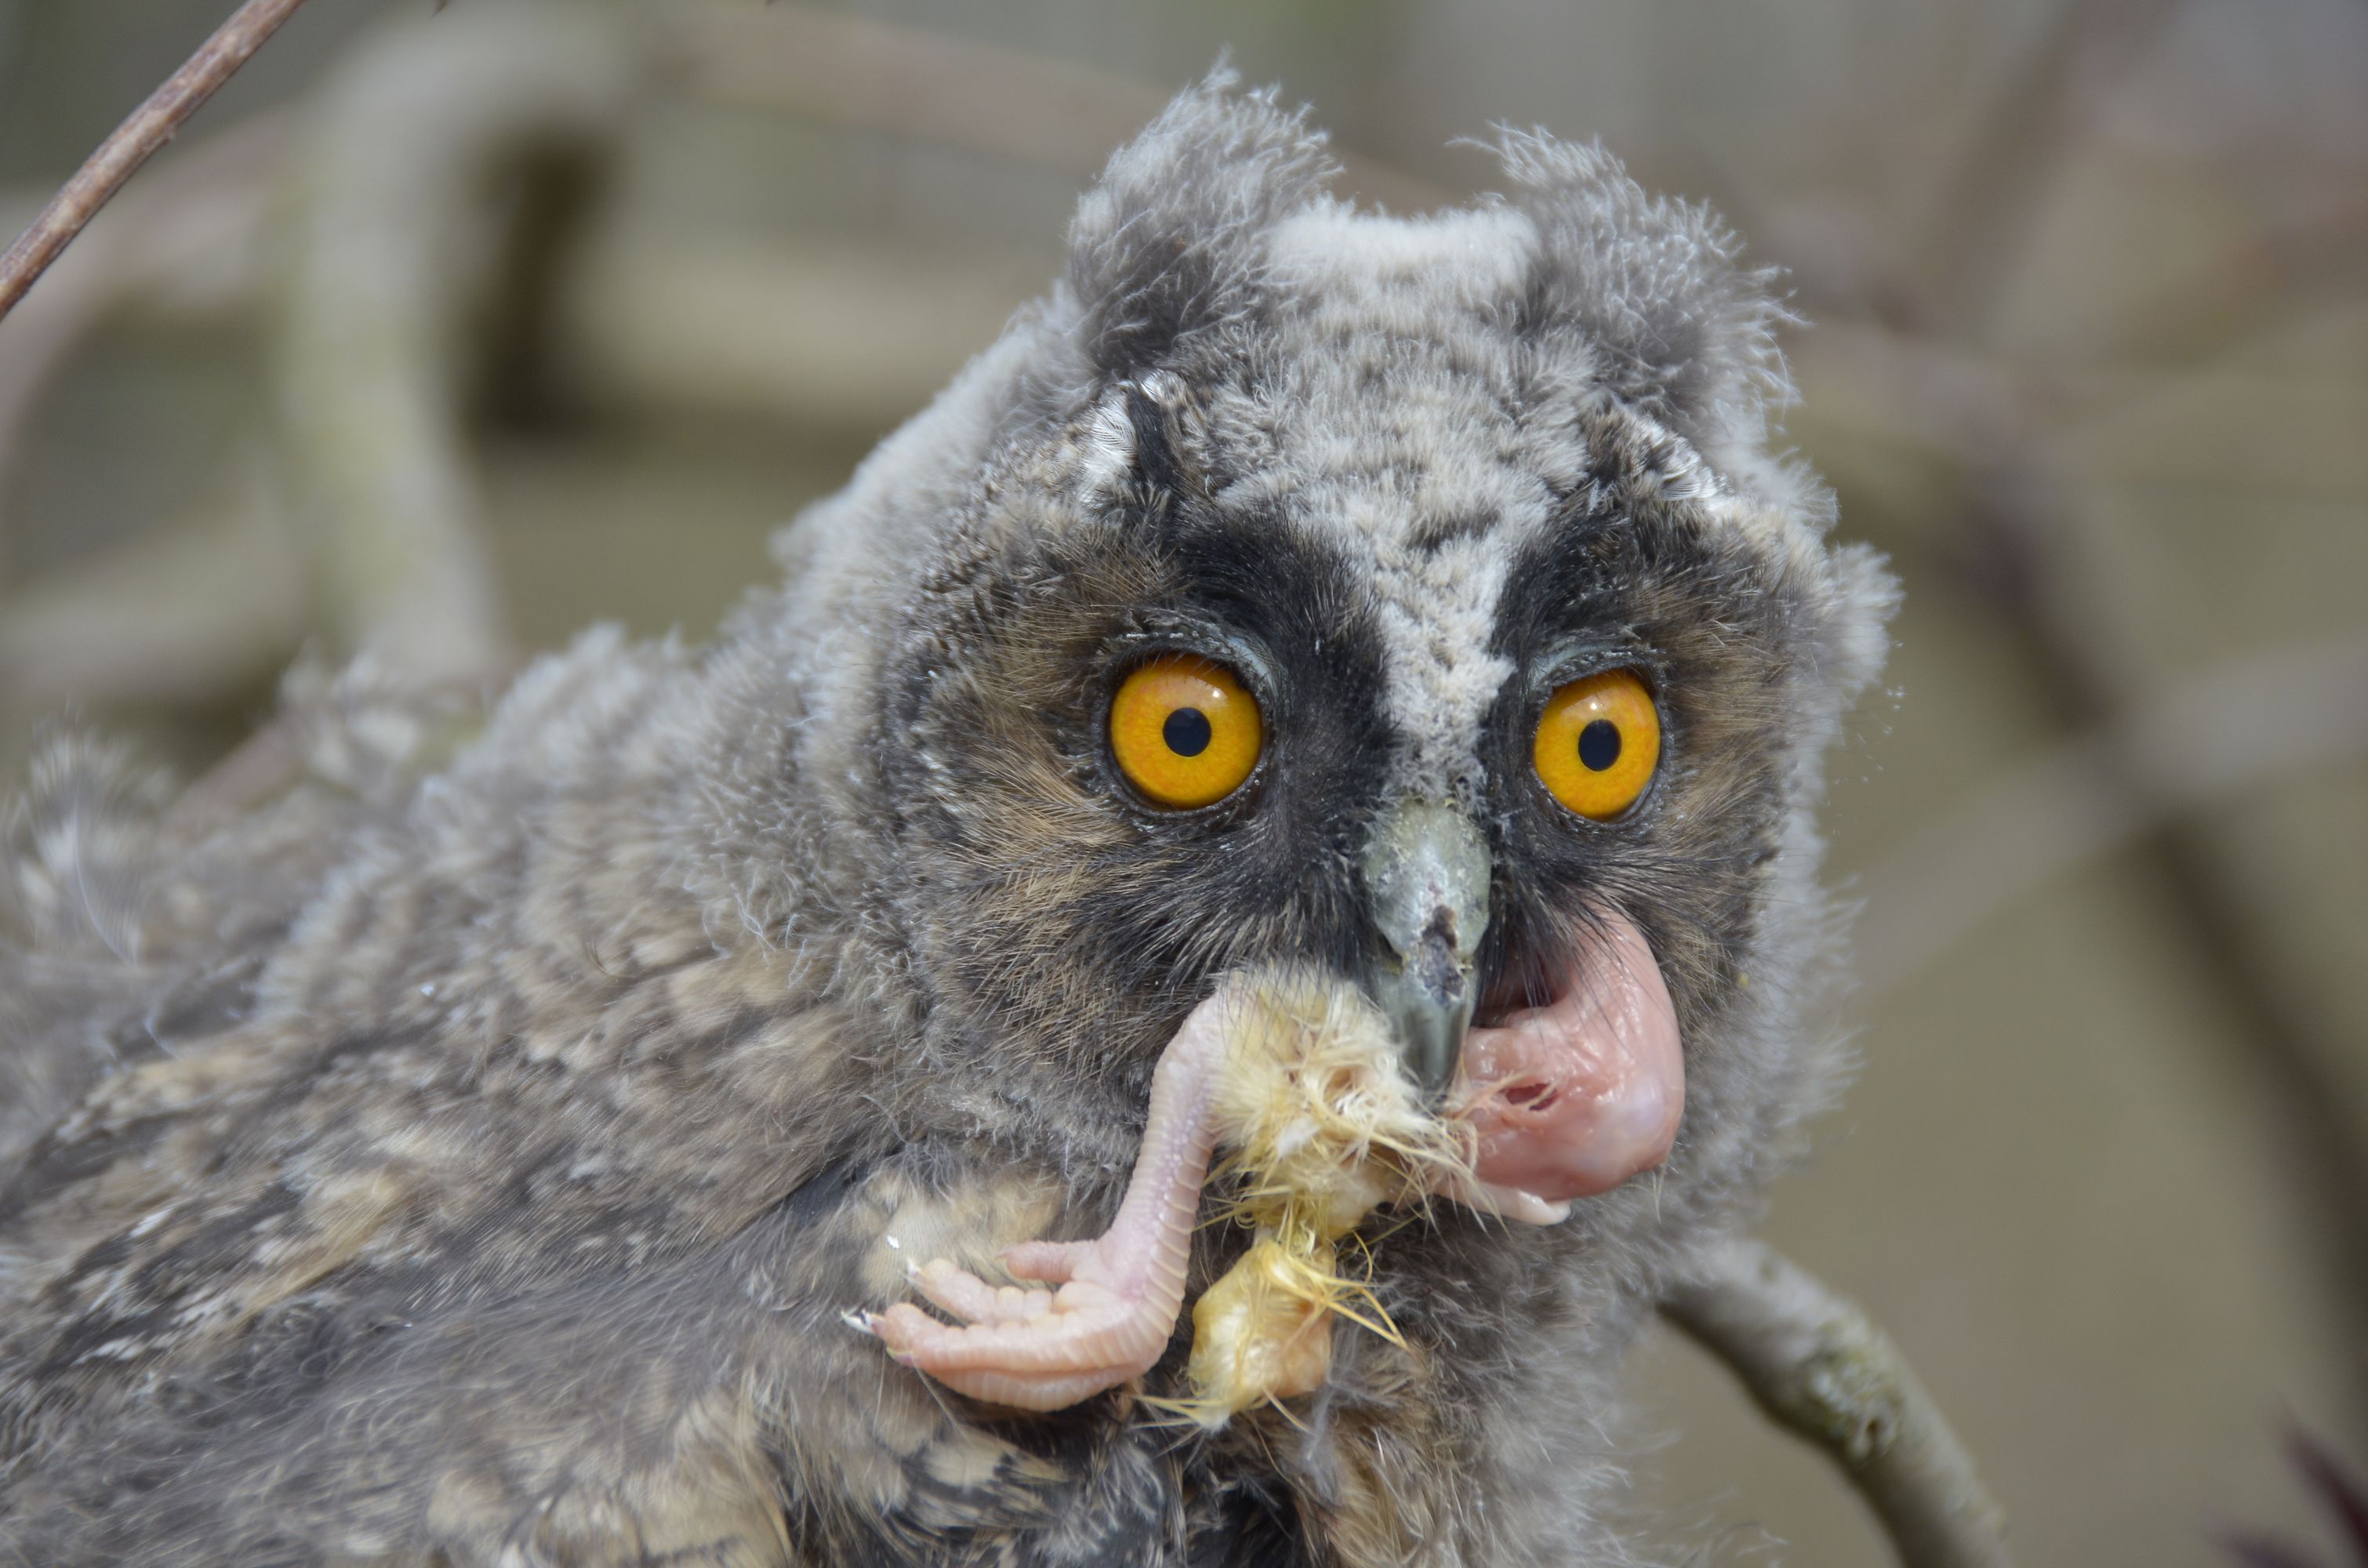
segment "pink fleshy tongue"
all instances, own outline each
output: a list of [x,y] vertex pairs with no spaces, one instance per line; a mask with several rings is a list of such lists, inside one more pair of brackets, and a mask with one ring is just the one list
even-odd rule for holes
[[1482,1183],[1554,1203],[1607,1191],[1668,1158],[1683,1108],[1684,1068],[1674,1009],[1650,948],[1633,924],[1613,912],[1599,910],[1599,919],[1569,956],[1567,974],[1554,1002],[1508,1015],[1497,1026],[1473,1028],[1466,1037],[1454,1099],[1478,1136],[1477,1174]]

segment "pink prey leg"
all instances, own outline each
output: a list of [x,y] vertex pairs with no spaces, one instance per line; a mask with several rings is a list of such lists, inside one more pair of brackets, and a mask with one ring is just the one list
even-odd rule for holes
[[1167,1347],[1182,1308],[1190,1242],[1215,1134],[1211,1110],[1226,1046],[1224,1009],[1244,1005],[1239,994],[1223,986],[1189,1016],[1156,1066],[1143,1143],[1118,1214],[1105,1234],[1086,1243],[1030,1242],[1006,1250],[1000,1258],[1013,1276],[1058,1288],[994,1287],[942,1257],[911,1272],[912,1284],[928,1300],[963,1323],[950,1325],[905,1301],[864,1320],[896,1358],[966,1396],[1028,1411],[1062,1409],[1146,1372]]

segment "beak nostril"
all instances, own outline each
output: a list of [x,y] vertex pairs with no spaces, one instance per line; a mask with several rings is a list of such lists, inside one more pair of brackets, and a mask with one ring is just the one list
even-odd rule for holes
[[1451,938],[1429,934],[1406,960],[1406,971],[1425,989],[1443,1001],[1453,1002],[1461,997],[1465,988],[1466,974],[1463,961]]

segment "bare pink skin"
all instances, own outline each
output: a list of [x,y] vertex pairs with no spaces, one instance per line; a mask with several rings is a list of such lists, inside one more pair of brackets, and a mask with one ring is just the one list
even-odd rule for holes
[[[1215,1136],[1212,1107],[1226,1040],[1221,1018],[1234,994],[1224,985],[1190,1015],[1156,1066],[1142,1150],[1111,1228],[1088,1243],[1025,1243],[1000,1255],[1012,1276],[1058,1288],[994,1287],[944,1258],[911,1271],[915,1289],[962,1324],[949,1324],[904,1301],[863,1321],[897,1358],[965,1395],[1021,1410],[1059,1410],[1144,1374],[1165,1351],[1182,1308],[1189,1244]],[[1630,922],[1606,913],[1598,929],[1572,953],[1554,999],[1469,1032],[1450,1109],[1477,1134],[1476,1181],[1441,1188],[1466,1205],[1523,1222],[1549,1225],[1567,1216],[1570,1199],[1609,1190],[1668,1157],[1684,1104],[1683,1067],[1674,1011],[1648,945]]]
[[1005,1250],[1000,1260],[1015,1278],[1057,1285],[1057,1290],[993,1287],[946,1259],[937,1259],[909,1276],[921,1295],[966,1324],[951,1326],[903,1301],[864,1321],[896,1358],[960,1392],[992,1403],[1030,1411],[1060,1410],[1144,1373],[1165,1351],[1182,1307],[1190,1242],[1215,1135],[1212,1104],[1227,1040],[1221,1014],[1235,999],[1223,985],[1190,1015],[1156,1067],[1144,1141],[1118,1214],[1102,1237],[1080,1243],[1030,1242]]
[[1667,1160],[1684,1108],[1684,1070],[1677,1019],[1660,971],[1643,935],[1624,916],[1599,910],[1598,929],[1573,949],[1552,1000],[1468,1032],[1451,1107],[1476,1133],[1479,1193],[1467,1195],[1512,1218],[1551,1222],[1566,1215],[1568,1200],[1608,1191]]

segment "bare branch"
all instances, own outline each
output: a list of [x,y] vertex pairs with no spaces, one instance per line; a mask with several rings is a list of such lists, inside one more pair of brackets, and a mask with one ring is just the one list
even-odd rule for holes
[[287,138],[290,116],[278,109],[250,118],[186,148],[179,157],[115,201],[107,214],[47,276],[47,282],[0,329],[0,494],[4,494],[21,433],[45,386],[102,323],[125,307],[213,310],[248,303],[256,287],[257,239],[266,226],[266,190]]
[[1696,1278],[1673,1291],[1662,1304],[1662,1313],[1730,1367],[1770,1418],[1825,1449],[1874,1509],[1906,1568],[2010,1568],[2003,1516],[1978,1479],[1968,1453],[1891,1340],[1861,1311],[1761,1243],[1739,1239],[1714,1251]]
[[188,119],[224,84],[300,6],[304,0],[248,0],[102,144],[0,259],[0,316],[5,316],[54,259],[137,169],[172,140]]

